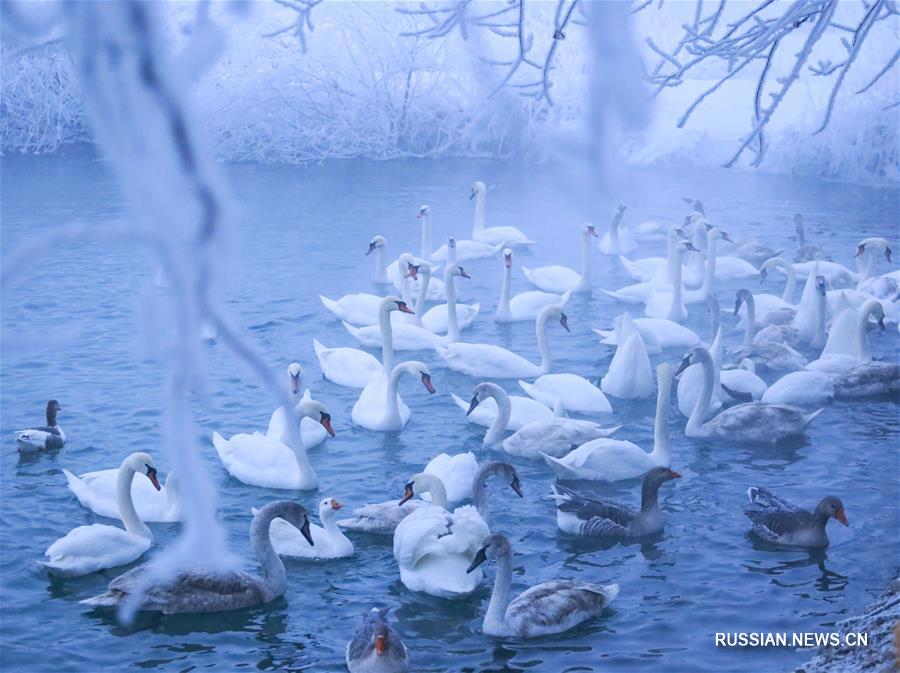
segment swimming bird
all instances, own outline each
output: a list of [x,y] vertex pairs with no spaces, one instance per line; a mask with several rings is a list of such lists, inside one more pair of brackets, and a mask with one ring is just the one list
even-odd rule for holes
[[364,615],[362,623],[357,629],[347,646],[345,656],[347,667],[350,673],[405,673],[410,670],[407,649],[401,639],[391,626],[387,619],[388,608],[374,608]]
[[[269,532],[272,545],[279,555],[299,558],[322,559],[332,559],[352,556],[354,552],[354,545],[336,524],[336,514],[343,506],[336,498],[328,497],[320,501],[318,511],[322,526],[309,524],[309,535],[312,539],[312,545],[307,541],[306,536],[301,530],[284,519],[276,517],[271,521]],[[252,508],[252,515],[258,514],[259,510]]]
[[522,266],[522,271],[529,281],[539,289],[545,292],[562,294],[566,292],[591,294],[591,237],[598,237],[593,224],[587,224],[582,227],[581,240],[581,269],[580,273],[568,267],[554,265],[530,269]]
[[20,452],[29,452],[45,450],[57,450],[63,447],[67,438],[57,420],[57,415],[61,408],[57,400],[52,399],[47,402],[46,409],[46,425],[22,430],[16,433],[17,447]]
[[487,189],[485,183],[479,180],[473,184],[469,198],[470,200],[475,199],[475,211],[473,223],[472,240],[491,245],[503,244],[511,247],[529,245],[534,243],[517,228],[509,226],[498,226],[485,228],[486,193]]
[[752,522],[752,531],[764,541],[787,546],[823,548],[830,544],[825,529],[829,519],[834,518],[845,526],[849,526],[842,501],[834,496],[827,496],[820,501],[813,512],[802,509],[777,496],[764,487],[750,487],[747,491],[749,502],[745,509],[745,514]]
[[540,311],[545,307],[551,305],[565,305],[572,293],[568,292],[561,294],[536,290],[521,292],[511,298],[511,271],[513,260],[513,252],[510,248],[506,248],[503,253],[504,270],[502,279],[500,300],[495,313],[494,320],[501,323],[510,322],[535,320]]

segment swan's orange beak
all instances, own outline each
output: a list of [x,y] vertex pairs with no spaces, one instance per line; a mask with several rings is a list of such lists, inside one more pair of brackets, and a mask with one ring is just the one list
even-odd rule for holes
[[401,506],[414,497],[413,485],[411,482],[406,484],[404,491],[404,495],[402,499],[397,503]]
[[324,427],[331,437],[335,437],[335,432],[332,427],[330,415],[325,413],[321,413],[320,424]]
[[386,646],[386,637],[383,635],[376,635],[374,642],[374,646],[376,654],[380,656],[384,653]]
[[414,311],[408,307],[406,303],[402,301],[398,301],[397,303],[399,311],[405,313],[414,315]]
[[430,394],[434,394],[436,392],[431,380],[431,376],[427,373],[423,372],[422,371],[421,378],[423,384]]
[[507,254],[508,255],[504,255],[504,263],[506,268],[511,268],[512,262],[512,256]]
[[835,518],[845,526],[849,526],[849,524],[843,508],[837,510],[835,514]]
[[410,264],[408,267],[408,270],[405,277],[410,278],[417,279],[417,275],[420,267],[415,265]]
[[339,501],[332,499],[332,501],[331,506],[333,510],[338,510],[342,508],[344,506]]
[[299,392],[300,378],[298,375],[291,375],[291,389],[293,394],[297,394]]
[[157,473],[156,469],[150,468],[147,473],[147,477],[151,482],[156,490],[159,491],[161,490],[161,486],[158,480]]

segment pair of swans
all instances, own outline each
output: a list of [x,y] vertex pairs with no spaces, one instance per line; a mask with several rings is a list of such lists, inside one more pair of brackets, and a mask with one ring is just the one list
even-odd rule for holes
[[668,416],[672,383],[672,374],[670,366],[662,362],[657,368],[658,391],[654,431],[654,443],[652,451],[648,452],[630,441],[607,438],[600,438],[584,443],[562,457],[556,457],[543,452],[542,457],[560,479],[598,480],[611,482],[639,477],[655,467],[669,468],[671,461],[669,445]]
[[835,318],[820,357],[807,365],[807,369],[832,374],[841,374],[851,368],[872,361],[867,331],[870,319],[874,318],[881,329],[885,329],[883,308],[879,299],[871,298],[858,310],[848,307]]
[[[339,501],[330,496],[320,501],[318,508],[319,515],[322,525],[308,524],[308,536],[296,526],[279,517],[272,519],[269,528],[269,534],[272,546],[278,555],[297,558],[324,559],[344,558],[354,555],[354,546],[338,526],[336,518],[338,512],[343,506]],[[261,510],[253,508],[252,513],[255,517]]]
[[494,400],[498,408],[498,414],[484,437],[483,445],[491,447],[500,447],[508,454],[528,458],[538,458],[542,453],[557,456],[583,443],[599,437],[607,437],[619,428],[606,429],[591,421],[577,420],[556,416],[532,420],[524,425],[510,436],[504,439],[511,413],[511,406],[508,394],[499,385],[486,382],[476,385],[467,414],[476,409],[481,402],[489,398]]
[[487,189],[484,181],[476,181],[472,186],[469,199],[475,199],[475,208],[472,235],[474,241],[494,246],[500,244],[507,246],[526,246],[534,243],[517,228],[508,226],[485,227],[486,195]]
[[581,269],[580,273],[568,267],[554,265],[530,269],[526,267],[522,268],[524,274],[533,285],[543,292],[562,294],[568,292],[590,294],[592,290],[591,285],[591,239],[598,236],[593,224],[587,224],[582,227],[581,236]]
[[267,603],[283,595],[287,588],[287,576],[283,562],[274,549],[270,537],[270,525],[275,518],[280,518],[297,528],[308,543],[313,545],[307,513],[303,506],[293,501],[281,500],[266,504],[253,517],[250,527],[250,544],[263,571],[262,577],[235,570],[193,569],[180,571],[174,576],[159,576],[150,564],[143,564],[121,575],[110,582],[105,593],[80,601],[84,605],[113,608],[130,603],[136,596],[138,610],[161,612],[165,614],[192,613],[207,613],[242,609]]
[[[300,434],[302,446],[307,450],[319,445],[330,435],[328,428],[321,423],[321,418],[317,418],[301,415],[300,426]],[[288,445],[290,439],[289,414],[286,408],[279,406],[271,414],[265,435]],[[307,388],[301,395],[301,386],[303,370],[300,364],[293,361],[287,368],[289,397],[295,408],[302,401],[311,401],[310,392]]]
[[[758,332],[754,296],[746,289],[739,289],[736,294],[734,314],[737,315],[742,306],[746,307],[744,338],[741,345],[732,350],[741,358],[749,358],[758,366],[765,367],[777,371],[795,371],[805,368],[807,360],[787,342],[793,336],[790,328],[771,325]],[[825,292],[823,284],[820,292]]]
[[456,291],[454,279],[458,277],[470,278],[461,267],[454,263],[447,265],[444,272],[444,282],[446,298],[446,303],[438,305],[426,310],[424,305],[427,289],[430,285],[431,271],[430,265],[419,262],[410,266],[408,274],[414,279],[422,275],[419,291],[414,309],[414,314],[411,319],[415,325],[436,334],[449,334],[451,327],[451,317],[455,324],[454,329],[458,331],[470,327],[480,310],[480,303],[471,304],[457,303]]
[[453,237],[448,237],[448,242],[432,252],[431,236],[432,226],[430,205],[422,205],[416,218],[422,222],[421,233],[420,258],[436,262],[445,262],[449,264],[495,256],[504,246],[504,241],[493,245],[473,240],[457,240]]
[[[510,415],[507,428],[512,431],[516,431],[533,420],[553,417],[554,411],[547,403],[528,397],[517,395],[507,395],[510,405]],[[493,425],[499,413],[498,404],[490,397],[474,409],[470,409],[470,401],[451,393],[451,397],[456,405],[465,413],[467,421],[486,427]]]
[[352,409],[351,418],[355,424],[370,430],[379,431],[399,431],[409,422],[411,411],[398,394],[398,384],[404,373],[419,378],[422,384],[431,395],[435,392],[429,369],[424,363],[417,361],[407,361],[395,366],[389,377],[382,376],[365,387]]
[[77,527],[49,546],[45,553],[49,560],[37,562],[51,574],[63,577],[75,577],[132,563],[149,550],[154,536],[136,512],[131,492],[134,475],[138,473],[145,475],[156,490],[160,489],[155,465],[150,455],[137,451],[126,458],[117,472],[116,495],[119,516],[125,529],[114,526],[95,524]]
[[600,381],[600,389],[606,394],[622,399],[635,399],[651,396],[653,389],[652,373],[649,357],[642,337],[629,313],[625,312],[616,318],[616,349],[607,372]]
[[45,413],[46,425],[22,430],[16,433],[17,448],[21,452],[29,452],[61,449],[65,443],[67,437],[59,425],[57,419],[58,412],[62,409],[57,400],[52,399],[47,402]]
[[472,490],[476,492],[475,506],[459,506],[451,512],[447,510],[447,493],[439,477],[425,473],[415,474],[406,485],[401,505],[416,494],[430,492],[433,504],[418,508],[399,523],[394,533],[393,552],[399,566],[401,581],[408,589],[446,598],[465,596],[476,590],[482,578],[480,572],[466,572],[490,531],[485,519],[487,515],[484,482],[489,474],[496,474],[504,478],[517,495],[522,496],[518,474],[510,464],[497,461],[483,464],[476,475]]
[[504,267],[501,288],[500,300],[494,316],[495,322],[502,323],[535,320],[539,312],[548,305],[565,305],[570,297],[570,291],[562,294],[537,290],[522,292],[511,297],[511,272],[513,261],[513,252],[509,247],[503,250],[503,261]]

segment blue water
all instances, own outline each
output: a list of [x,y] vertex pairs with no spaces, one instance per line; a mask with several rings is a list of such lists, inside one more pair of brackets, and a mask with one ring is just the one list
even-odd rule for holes
[[[361,613],[374,605],[391,605],[417,671],[788,671],[810,655],[790,648],[716,649],[714,631],[828,631],[837,621],[860,610],[893,576],[900,553],[898,508],[898,407],[894,400],[835,402],[811,426],[806,443],[783,448],[756,448],[685,439],[677,409],[671,409],[673,467],[685,476],[660,492],[668,528],[659,540],[645,544],[604,544],[560,535],[548,494],[551,476],[544,466],[517,460],[526,495],[522,501],[496,488],[495,528],[509,534],[515,548],[514,590],[559,577],[621,584],[620,596],[603,616],[560,636],[523,642],[485,637],[479,632],[494,570],[479,593],[454,603],[410,592],[401,585],[389,544],[377,537],[355,536],[356,556],[346,560],[312,563],[288,561],[289,587],[286,596],[258,609],[204,616],[145,616],[127,628],[77,602],[102,590],[117,570],[68,581],[51,581],[34,565],[51,542],[76,526],[97,521],[67,490],[62,467],[78,473],[117,466],[132,450],[150,451],[165,475],[170,460],[161,444],[163,363],[146,332],[155,268],[149,253],[136,245],[68,242],[30,257],[26,277],[3,294],[2,413],[0,468],[2,607],[1,667],[4,671],[189,670],[343,670],[344,647]],[[429,397],[415,381],[401,384],[413,418],[403,433],[371,433],[350,425],[350,410],[358,392],[322,380],[310,341],[315,336],[328,345],[356,345],[316,298],[372,290],[372,259],[362,256],[371,235],[386,235],[392,259],[406,248],[418,253],[417,206],[428,202],[434,211],[435,247],[448,232],[467,239],[472,216],[467,187],[478,177],[489,183],[489,223],[518,225],[539,242],[532,254],[518,254],[519,264],[578,263],[578,214],[571,209],[575,200],[549,172],[504,163],[444,162],[338,163],[305,167],[228,166],[238,212],[240,262],[223,305],[241,332],[280,374],[292,359],[304,364],[305,383],[332,412],[338,436],[310,453],[322,484],[319,493],[280,492],[246,486],[228,476],[212,448],[210,436],[263,429],[275,404],[222,345],[209,344],[209,398],[197,407],[205,464],[218,488],[221,517],[235,552],[252,562],[247,543],[250,507],[278,497],[296,497],[312,510],[322,495],[333,495],[351,506],[398,497],[407,478],[438,452],[474,451],[485,458],[480,427],[468,424],[448,393],[468,396],[475,381],[444,369],[432,353],[405,354],[431,363],[438,394]],[[899,191],[723,172],[660,171],[625,174],[599,204],[595,221],[602,232],[615,201],[629,204],[628,221],[681,216],[684,195],[703,199],[713,220],[734,235],[752,235],[791,251],[792,213],[805,212],[809,236],[847,265],[862,235],[896,236]],[[30,238],[76,222],[101,225],[127,222],[129,214],[104,164],[82,152],[46,158],[3,157],[2,244],[4,255]],[[766,550],[752,543],[741,510],[748,484],[763,484],[808,507],[830,492],[843,498],[852,527],[829,526],[833,546],[821,554]],[[595,379],[605,373],[612,354],[599,344],[589,328],[607,326],[623,308],[596,292],[592,298],[574,298],[567,309],[572,333],[550,332],[556,371],[572,371]],[[490,319],[499,292],[500,264],[486,260],[465,264],[473,280],[460,282],[462,298],[480,300],[484,312],[464,339],[501,344],[537,361],[532,324],[497,326]],[[40,421],[49,397],[60,399],[69,444],[57,455],[20,459],[11,436],[16,429]],[[651,446],[655,400],[612,402],[621,437]],[[895,326],[868,334],[876,357],[897,357],[899,335]],[[618,287],[626,282],[616,264],[596,254],[595,287]],[[637,482],[608,487],[585,485],[598,493],[637,503]],[[159,547],[178,535],[178,525],[151,524]],[[705,311],[694,308],[688,325],[706,334]],[[738,284],[718,292],[725,308]],[[514,292],[528,289],[516,270]],[[674,364],[681,352],[662,356]]]

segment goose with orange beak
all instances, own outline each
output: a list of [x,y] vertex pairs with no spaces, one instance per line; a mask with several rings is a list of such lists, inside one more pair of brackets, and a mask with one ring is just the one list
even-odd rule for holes
[[350,673],[404,673],[410,670],[406,647],[398,635],[391,627],[387,619],[388,608],[374,608],[364,616],[362,623],[357,629],[346,648],[346,664]]
[[[332,497],[327,497],[320,501],[318,508],[319,515],[322,525],[309,524],[309,533],[313,542],[311,546],[301,531],[282,519],[277,518],[272,520],[269,530],[273,548],[281,556],[312,559],[332,559],[353,556],[354,546],[337,525],[336,515],[343,506],[338,500]],[[254,516],[258,510],[252,509]]]
[[747,492],[749,501],[744,513],[752,522],[752,532],[761,539],[767,542],[783,546],[813,548],[823,548],[830,545],[825,526],[832,517],[845,526],[849,526],[842,501],[838,498],[830,495],[823,498],[812,512],[798,507],[763,487],[750,487]]

